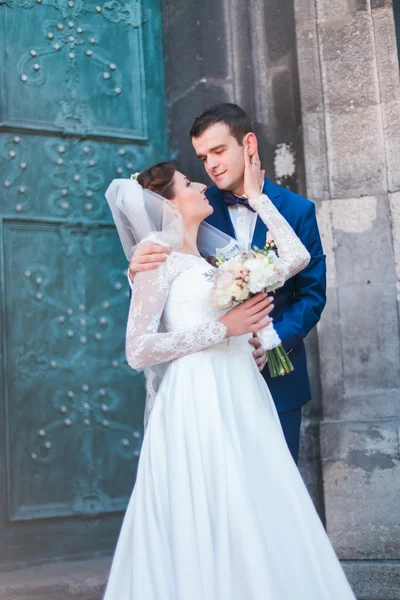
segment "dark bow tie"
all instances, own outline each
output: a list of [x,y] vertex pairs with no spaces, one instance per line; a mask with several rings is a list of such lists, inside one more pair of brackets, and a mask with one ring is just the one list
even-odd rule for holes
[[227,207],[232,206],[241,205],[245,207],[250,211],[254,213],[255,212],[256,212],[250,205],[247,198],[242,198],[238,197],[231,192],[228,191],[224,192],[224,201]]

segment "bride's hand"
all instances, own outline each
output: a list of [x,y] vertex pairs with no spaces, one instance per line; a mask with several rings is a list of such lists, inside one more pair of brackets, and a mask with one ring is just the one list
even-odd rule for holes
[[227,330],[226,337],[237,336],[249,333],[258,332],[267,326],[273,320],[270,318],[266,318],[272,311],[274,307],[273,302],[273,298],[261,292],[252,298],[242,303],[228,311],[219,321],[226,326]]
[[257,198],[261,195],[262,184],[265,175],[265,171],[261,169],[260,158],[257,150],[250,158],[249,150],[246,144],[244,147],[244,159],[245,163],[244,180],[244,192],[248,199]]

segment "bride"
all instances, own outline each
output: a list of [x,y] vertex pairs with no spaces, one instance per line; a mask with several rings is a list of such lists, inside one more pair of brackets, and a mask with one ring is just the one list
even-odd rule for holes
[[[137,181],[114,180],[106,193],[128,260],[134,244],[149,238],[174,250],[157,270],[139,273],[135,278],[126,334],[127,361],[134,370],[145,369],[147,382],[146,427],[135,487],[124,518],[104,600],[355,600],[351,590],[285,442],[273,400],[253,358],[248,334],[258,332],[270,322],[271,300],[262,294],[224,313],[215,311],[210,304],[211,284],[207,275],[213,268],[200,254],[214,254],[222,247],[233,256],[236,242],[201,222],[213,211],[204,194],[205,186],[191,182],[170,163],[161,163],[140,174]],[[291,277],[307,265],[310,254],[267,196],[260,194],[260,164],[257,154],[251,160],[245,147],[245,190],[249,203],[266,224]]]

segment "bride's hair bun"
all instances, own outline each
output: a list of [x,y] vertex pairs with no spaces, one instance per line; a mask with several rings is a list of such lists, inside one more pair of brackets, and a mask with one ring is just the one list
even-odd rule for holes
[[138,183],[144,188],[154,192],[169,200],[173,198],[174,192],[173,178],[176,170],[174,165],[170,162],[162,162],[152,166],[140,174],[137,179]]

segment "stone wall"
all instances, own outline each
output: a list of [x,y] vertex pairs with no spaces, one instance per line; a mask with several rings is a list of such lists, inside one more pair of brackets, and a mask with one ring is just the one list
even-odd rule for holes
[[400,102],[399,67],[391,0],[368,1],[364,0],[295,0],[295,8],[307,189],[309,197],[321,199],[318,214],[328,265],[328,303],[318,330],[323,409],[321,440],[325,505],[327,529],[339,555],[344,559],[360,598],[399,598],[400,520],[399,496],[400,490],[399,429],[400,407],[399,281],[400,277]]
[[398,58],[392,0],[245,0],[206,0],[200,4],[177,0],[163,0],[167,96],[169,108],[171,153],[182,168],[203,182],[205,175],[191,148],[188,132],[192,119],[213,102],[234,101],[240,104],[253,118],[268,176],[315,200],[328,264],[328,303],[320,324],[307,340],[313,399],[304,414],[301,460],[301,471],[360,600],[387,600],[400,598],[400,453],[399,442],[400,400],[400,355],[399,330],[400,267],[400,99]]

